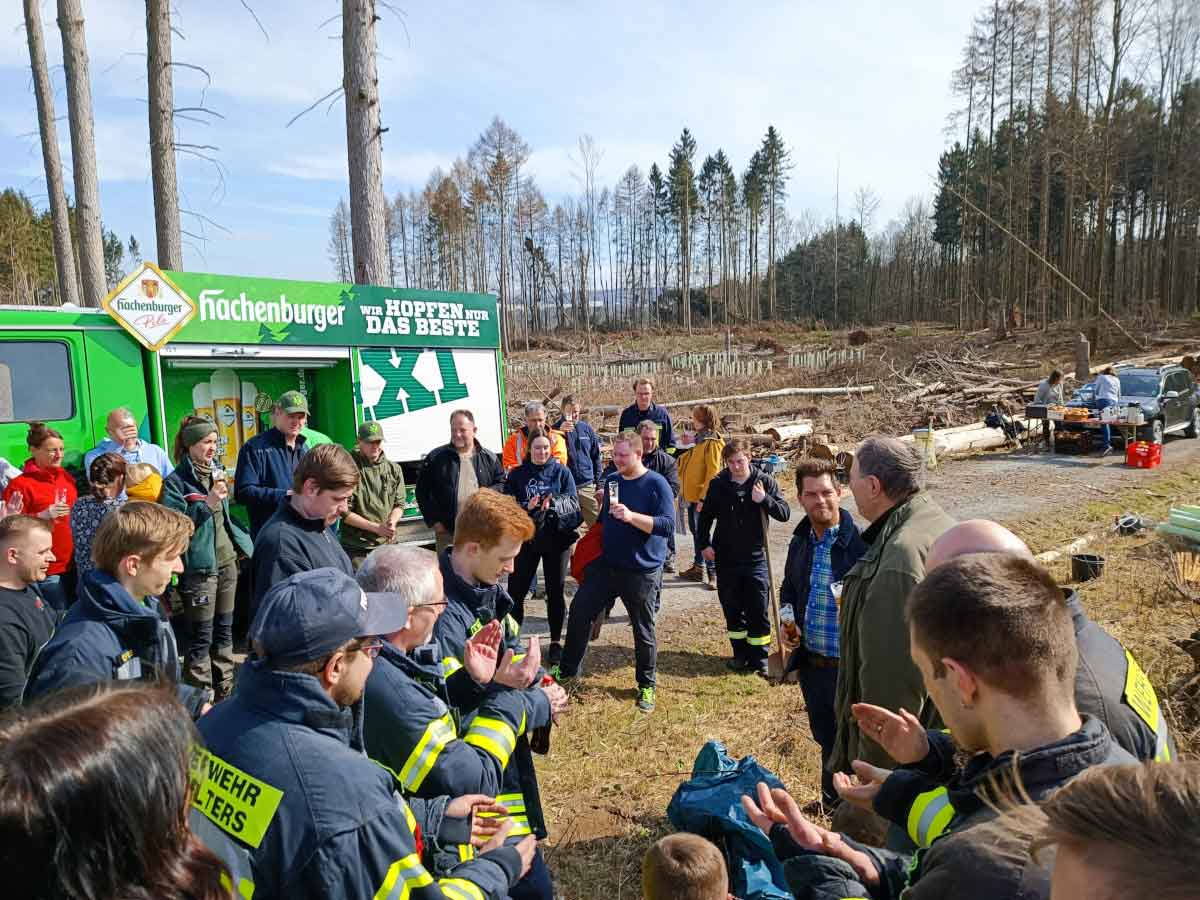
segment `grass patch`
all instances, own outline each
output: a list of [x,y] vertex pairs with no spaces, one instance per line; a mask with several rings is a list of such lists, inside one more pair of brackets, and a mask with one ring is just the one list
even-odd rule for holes
[[811,737],[798,685],[770,686],[756,678],[728,673],[723,662],[730,653],[715,595],[711,607],[660,620],[657,707],[650,716],[636,712],[631,634],[623,627],[612,629],[588,651],[582,688],[575,696],[569,719],[554,731],[551,754],[539,763],[539,779],[551,833],[545,851],[562,898],[640,898],[640,865],[647,847],[671,829],[664,813],[675,788],[688,778],[696,753],[707,739],[721,740],[735,757],[752,754],[780,776],[802,803],[819,797],[819,749]]

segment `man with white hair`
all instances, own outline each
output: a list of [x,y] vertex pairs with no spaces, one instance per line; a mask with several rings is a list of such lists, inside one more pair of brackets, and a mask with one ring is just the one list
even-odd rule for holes
[[919,709],[927,692],[909,651],[905,603],[912,588],[926,576],[926,557],[934,540],[953,524],[953,520],[921,489],[925,463],[912,446],[892,437],[870,438],[859,447],[850,474],[850,486],[859,512],[870,524],[861,534],[868,549],[844,578],[839,614],[839,672],[835,704],[837,731],[827,767],[831,772],[851,773],[850,762],[859,759],[884,768],[895,763],[877,744],[862,737],[850,711],[853,704],[868,703],[891,709]]
[[106,421],[106,438],[84,456],[83,472],[90,473],[92,462],[103,453],[110,452],[120,454],[127,464],[146,463],[153,465],[164,479],[172,473],[174,469],[168,453],[162,448],[150,442],[141,440],[138,435],[138,424],[132,411],[125,407],[118,407],[110,412]]
[[502,464],[506,474],[524,463],[528,451],[530,434],[536,430],[546,433],[550,440],[552,457],[560,462],[563,466],[568,466],[568,452],[566,442],[562,433],[549,427],[545,407],[541,402],[532,401],[525,404],[524,411],[524,427],[513,432],[509,437],[503,449]]
[[[530,795],[522,792],[518,766],[509,764],[520,736],[550,723],[552,705],[565,694],[557,684],[534,691],[490,690],[472,713],[459,715],[460,699],[471,696],[493,680],[501,641],[501,623],[495,619],[465,642],[463,666],[444,678],[441,651],[431,635],[447,604],[437,556],[427,549],[387,544],[369,553],[355,577],[365,592],[399,598],[408,604],[408,622],[402,630],[383,636],[383,646],[366,683],[364,695],[364,740],[368,756],[393,773],[406,796],[424,797],[483,795],[474,815],[499,828],[504,818],[511,819],[510,842],[530,835],[526,805]],[[510,897],[527,898],[552,897],[549,876],[539,850],[528,874],[511,889]]]

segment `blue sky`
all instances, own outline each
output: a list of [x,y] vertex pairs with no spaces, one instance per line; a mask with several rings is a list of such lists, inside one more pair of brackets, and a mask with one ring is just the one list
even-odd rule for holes
[[[788,210],[832,217],[836,170],[840,160],[843,215],[855,186],[870,184],[882,199],[877,225],[898,214],[908,197],[931,192],[938,154],[947,143],[946,118],[955,104],[948,85],[977,5],[949,0],[810,2],[709,3],[440,2],[396,5],[404,18],[384,9],[379,35],[385,186],[389,194],[424,185],[433,166],[449,167],[498,113],[522,135],[532,148],[529,169],[551,201],[579,189],[571,156],[579,134],[590,133],[602,151],[601,182],[611,185],[630,164],[664,163],[670,147],[686,125],[698,140],[698,158],[723,147],[739,173],[770,123],[778,128],[794,154]],[[184,204],[226,230],[185,217],[185,227],[207,236],[184,247],[188,270],[328,280],[328,215],[347,188],[343,106],[324,104],[290,127],[287,120],[341,83],[339,23],[320,24],[341,9],[337,0],[248,0],[270,35],[265,37],[238,0],[175,0],[175,61],[205,66],[212,78],[179,68],[175,80],[176,106],[207,105],[224,116],[208,125],[180,122],[180,141],[216,146],[221,176],[209,162],[180,157],[180,186]],[[91,67],[101,199],[105,224],[123,236],[136,235],[147,258],[154,259],[147,127],[144,4],[138,0],[83,0]],[[0,12],[0,187],[15,186],[44,207],[45,188],[20,4],[9,1]],[[61,50],[52,0],[42,6],[69,187],[71,191]]]

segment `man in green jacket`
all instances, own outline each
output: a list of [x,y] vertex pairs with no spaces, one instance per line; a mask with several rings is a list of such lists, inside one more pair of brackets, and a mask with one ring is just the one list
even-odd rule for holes
[[873,741],[863,738],[850,709],[853,703],[868,703],[894,710],[920,711],[925,695],[922,678],[910,654],[905,605],[911,589],[925,577],[925,559],[934,540],[955,523],[921,488],[924,462],[912,446],[890,436],[866,440],[859,448],[849,477],[858,512],[872,524],[861,534],[869,549],[844,578],[840,606],[840,666],[835,708],[838,729],[828,766],[829,771],[851,773],[851,761],[857,759],[888,769],[897,764]]
[[359,426],[357,444],[352,456],[360,472],[359,482],[350,500],[349,511],[343,521],[340,536],[341,542],[356,571],[371,550],[393,540],[404,511],[406,500],[406,488],[402,469],[400,465],[387,459],[383,447],[384,433],[379,421],[368,421]]

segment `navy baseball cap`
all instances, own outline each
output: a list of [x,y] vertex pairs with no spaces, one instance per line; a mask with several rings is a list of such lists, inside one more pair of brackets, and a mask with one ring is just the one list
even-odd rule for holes
[[294,574],[271,587],[264,597],[251,625],[249,638],[260,646],[265,661],[275,669],[321,659],[355,638],[392,634],[404,628],[408,619],[408,604],[402,596],[392,593],[365,593],[354,579],[339,570],[327,567]]

